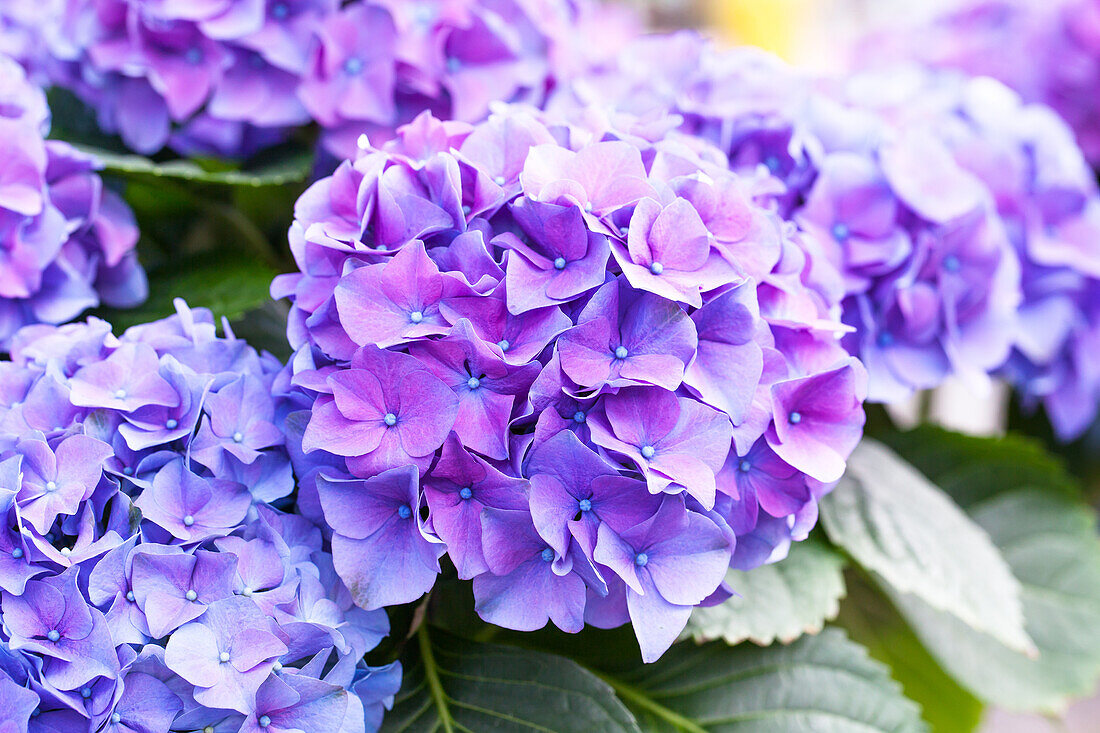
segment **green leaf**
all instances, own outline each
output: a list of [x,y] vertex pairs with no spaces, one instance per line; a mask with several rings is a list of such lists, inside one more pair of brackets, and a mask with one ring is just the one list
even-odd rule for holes
[[1071,697],[1091,692],[1100,678],[1100,543],[1096,533],[1096,514],[1081,501],[1072,481],[1054,460],[1031,442],[1016,438],[994,440],[963,437],[932,428],[891,437],[888,441],[949,493],[992,538],[1021,584],[1026,630],[1038,647],[1037,658],[1017,653],[910,595],[893,595],[894,603],[944,669],[979,698],[1009,709],[1059,712]]
[[826,621],[835,617],[839,609],[839,600],[845,593],[843,574],[844,558],[823,542],[812,538],[792,545],[789,556],[780,562],[760,567],[748,572],[730,570],[726,580],[738,595],[717,606],[696,608],[693,612],[686,631],[699,642],[721,639],[732,645],[747,639],[764,646],[777,640],[786,644],[806,633],[818,633]]
[[950,677],[924,647],[891,604],[868,579],[851,573],[847,579],[848,595],[843,603],[836,623],[849,631],[853,640],[866,646],[873,657],[883,662],[890,668],[892,676],[901,683],[905,695],[921,705],[923,718],[931,727],[933,733],[973,733],[981,722],[983,707],[982,703]]
[[307,150],[288,150],[271,156],[262,162],[245,170],[207,170],[191,160],[182,159],[157,162],[140,155],[114,152],[84,145],[76,145],[83,151],[96,156],[103,165],[103,171],[129,180],[148,181],[162,180],[232,186],[260,187],[277,186],[304,181],[310,173],[313,161],[313,155]]
[[384,717],[382,732],[389,733],[407,732],[480,733],[487,731],[540,731],[544,733],[641,733],[636,722],[608,685],[570,660],[542,652],[463,640],[424,624],[417,633],[415,646],[402,661],[405,670],[403,683],[392,710]]
[[217,318],[236,319],[250,310],[264,306],[270,301],[269,288],[275,272],[255,260],[236,254],[232,255],[214,252],[184,260],[165,263],[148,273],[150,297],[142,306],[128,310],[100,309],[95,314],[113,323],[117,334],[130,326],[166,317],[176,312],[172,301],[176,298],[183,298],[190,307],[208,307]]
[[631,671],[602,674],[633,712],[646,733],[788,733],[792,731],[812,731],[816,733],[908,733],[926,730],[916,704],[906,699],[884,665],[871,659],[864,648],[849,640],[841,629],[830,628],[815,636],[805,636],[787,646],[758,647],[744,644],[733,648],[720,641],[702,646],[686,643],[676,644],[655,664],[635,666]]
[[821,504],[821,521],[830,539],[896,594],[907,594],[1018,651],[1032,654],[1035,646],[1025,631],[1019,583],[986,532],[961,510],[951,498],[885,446],[867,438],[852,455],[844,479]]

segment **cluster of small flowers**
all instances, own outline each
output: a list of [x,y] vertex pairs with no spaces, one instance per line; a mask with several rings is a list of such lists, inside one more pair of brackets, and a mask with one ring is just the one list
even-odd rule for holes
[[1095,276],[1100,249],[1100,218],[1095,184],[1071,136],[1048,108],[1023,104],[997,82],[908,67],[859,74],[837,81],[811,81],[775,58],[751,49],[724,51],[690,34],[650,37],[639,41],[617,70],[608,68],[559,92],[550,106],[559,110],[598,100],[627,112],[670,116],[684,131],[714,143],[725,152],[733,169],[771,174],[779,185],[773,204],[802,227],[843,275],[844,321],[855,329],[843,342],[869,369],[871,400],[893,403],[917,389],[936,387],[951,373],[982,381],[989,374],[1006,374],[1028,394],[1045,399],[1058,433],[1068,438],[1085,430],[1100,400],[1100,374],[1085,356],[1097,344]]
[[720,151],[648,121],[581,111],[568,123],[519,105],[499,105],[487,122],[473,127],[421,115],[381,149],[369,147],[299,199],[289,241],[302,272],[279,277],[272,294],[293,301],[287,334],[297,351],[285,374],[287,430],[300,482],[299,511],[331,527],[335,568],[364,609],[412,601],[433,586],[445,552],[462,578],[472,578],[477,611],[491,624],[531,631],[551,621],[566,632],[633,622],[645,660],[654,660],[674,641],[694,606],[727,598],[725,572],[778,559],[817,522],[817,500],[839,479],[862,432],[866,372],[839,344],[838,273],[814,258],[794,226],[756,204],[760,180],[733,175]]
[[856,65],[861,68],[887,63],[918,61],[931,67],[961,70],[972,75],[995,77],[1022,95],[1026,102],[1048,104],[1069,124],[1092,167],[1100,167],[1100,5],[1094,0],[968,0],[953,5],[953,9],[921,26],[882,31],[862,40],[856,51]]
[[317,730],[351,733],[375,730],[400,681],[400,666],[369,669],[360,660],[389,631],[386,614],[356,608],[322,548],[322,531],[303,518],[281,513],[272,506],[294,490],[290,461],[276,418],[271,386],[282,364],[232,336],[218,337],[211,313],[177,304],[177,315],[113,336],[110,325],[97,319],[65,326],[29,326],[14,337],[12,361],[0,363],[0,513],[0,707],[3,731],[123,732]]
[[243,156],[284,139],[289,131],[314,119],[324,129],[324,146],[341,159],[354,154],[356,137],[365,130],[381,139],[425,108],[452,119],[481,120],[493,100],[540,100],[559,74],[584,65],[579,59],[599,60],[610,44],[581,44],[577,34],[590,38],[596,26],[629,29],[632,16],[580,0],[407,0],[283,0],[180,2],[157,0],[63,0],[44,42],[50,49],[49,73],[53,82],[72,89],[98,112],[100,126],[119,134],[131,149],[151,154],[167,144],[180,152]]
[[0,348],[6,348],[13,334],[23,325],[39,323],[59,324],[79,316],[85,309],[102,304],[128,308],[139,304],[147,297],[147,283],[134,251],[139,236],[132,213],[119,197],[105,188],[95,159],[62,142],[43,140],[51,118],[43,92],[29,82],[19,63],[0,54],[0,157],[3,161],[0,186]]
[[1020,262],[1022,301],[1018,310],[1012,355],[999,371],[1020,389],[1025,400],[1042,400],[1056,432],[1065,440],[1078,436],[1090,426],[1100,407],[1100,367],[1094,358],[1100,348],[1100,196],[1095,177],[1065,122],[1046,106],[1024,104],[1016,93],[989,77],[969,77],[954,71],[934,71],[924,67],[906,66],[859,73],[847,83],[846,96],[909,126],[921,126],[945,142],[960,165],[979,178],[990,191]]

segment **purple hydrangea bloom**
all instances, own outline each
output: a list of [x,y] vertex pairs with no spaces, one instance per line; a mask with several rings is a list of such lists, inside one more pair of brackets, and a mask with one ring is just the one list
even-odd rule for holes
[[138,233],[132,212],[114,192],[106,189],[96,170],[99,165],[95,159],[62,142],[43,140],[49,125],[49,112],[43,92],[31,84],[17,63],[0,53],[0,156],[6,161],[0,175],[0,346],[7,348],[15,331],[32,323],[61,323],[74,319],[84,311],[95,306],[134,307],[146,299],[148,287],[135,253]]
[[[840,275],[796,227],[765,206],[770,187],[731,171],[721,151],[667,129],[642,136],[643,122],[625,115],[613,122],[593,108],[566,119],[507,104],[482,124],[460,128],[424,114],[383,147],[371,147],[310,188],[298,203],[289,241],[301,271],[277,278],[272,293],[292,301],[287,333],[296,352],[281,379],[288,433],[302,436],[292,453],[303,487],[298,506],[331,530],[336,570],[364,608],[411,601],[432,587],[444,551],[464,578],[472,578],[477,610],[489,622],[527,631],[552,622],[565,631],[633,622],[647,660],[656,659],[680,632],[692,606],[729,594],[722,582],[729,567],[780,558],[791,540],[804,538],[816,519],[816,500],[831,487],[862,430],[865,372],[841,347]],[[760,501],[729,468],[765,451],[761,468],[785,483],[776,487],[758,478]]]
[[1092,0],[1050,0],[1042,3],[1023,0],[970,0],[952,5],[949,11],[919,26],[878,33],[862,40],[855,55],[857,66],[866,67],[885,62],[918,61],[928,67],[959,70],[972,75],[994,77],[1016,91],[1028,102],[1048,105],[1071,127],[1088,161],[1095,167],[1100,163],[1100,110],[1096,93],[1100,86],[1100,52],[1095,29],[1100,21],[1100,10]]
[[130,149],[149,154],[168,146],[179,152],[242,157],[286,139],[294,129],[315,121],[323,129],[322,146],[340,158],[353,155],[360,134],[382,142],[426,108],[452,120],[479,121],[496,101],[541,102],[556,83],[602,62],[638,29],[633,13],[605,8],[589,0],[460,0],[353,0],[284,0],[228,2],[170,2],[150,0],[61,0],[34,8],[36,23],[49,28],[45,33],[32,31],[22,0],[0,8],[0,50],[12,53],[50,83],[69,88],[95,109],[101,128],[120,135]]
[[12,338],[11,359],[0,364],[0,460],[2,529],[0,533],[0,719],[4,731],[79,730],[130,733],[176,730],[293,730],[303,720],[324,721],[325,730],[376,730],[400,683],[400,667],[370,668],[361,660],[389,630],[385,612],[359,609],[336,573],[321,530],[303,517],[283,513],[294,487],[286,438],[275,426],[276,401],[271,392],[283,365],[226,332],[221,336],[210,312],[189,309],[179,300],[176,316],[115,335],[104,321],[23,328]]

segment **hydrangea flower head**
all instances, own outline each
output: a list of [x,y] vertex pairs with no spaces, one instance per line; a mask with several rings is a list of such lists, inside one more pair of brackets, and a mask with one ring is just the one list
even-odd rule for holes
[[[354,154],[357,138],[365,132],[381,142],[425,108],[451,119],[473,122],[484,118],[492,101],[506,100],[540,101],[558,79],[603,61],[612,43],[584,43],[598,32],[611,40],[631,34],[635,22],[630,14],[608,10],[586,0],[503,0],[354,0],[271,0],[267,2],[163,2],[151,0],[59,0],[52,31],[41,34],[47,58],[40,63],[52,83],[72,89],[97,112],[100,125],[140,153],[155,153],[167,145],[180,152],[242,157],[286,139],[293,130],[314,121],[323,128],[323,146],[340,158]],[[27,15],[18,3],[0,11],[0,39],[23,51]]]
[[[423,115],[382,148],[371,148],[310,188],[299,201],[289,238],[301,272],[277,278],[272,293],[292,300],[288,334],[296,353],[280,381],[300,479],[299,508],[331,530],[335,568],[363,608],[413,601],[434,585],[444,552],[472,585],[481,618],[513,629],[532,630],[551,622],[568,632],[633,622],[645,659],[654,660],[674,641],[693,606],[728,596],[723,580],[730,565],[750,567],[784,555],[791,539],[802,539],[816,520],[816,499],[833,485],[862,432],[866,372],[840,345],[839,303],[811,274],[829,270],[794,225],[758,204],[758,181],[733,174],[720,151],[667,130],[646,138],[643,120],[609,120],[594,108],[568,121],[518,105],[501,105],[482,125],[457,127]],[[727,465],[755,478],[753,494]]]
[[100,166],[96,159],[62,142],[43,139],[49,128],[49,112],[43,92],[29,82],[22,68],[10,58],[0,55],[0,156],[5,161],[0,176],[0,345],[6,349],[14,333],[24,325],[38,323],[63,323],[98,305],[134,307],[146,299],[148,287],[134,250],[139,235],[132,212],[115,193],[107,189],[95,170]]
[[0,613],[5,621],[0,637],[0,705],[7,731],[108,731],[229,730],[295,729],[304,720],[323,720],[330,730],[373,730],[400,683],[400,667],[370,669],[361,660],[389,630],[385,612],[357,609],[324,548],[320,529],[301,517],[281,512],[295,486],[284,435],[274,427],[275,400],[271,391],[282,364],[233,337],[231,330],[219,337],[212,314],[177,303],[177,315],[115,335],[104,321],[24,328],[12,339],[11,360],[3,362],[0,414],[0,513]]

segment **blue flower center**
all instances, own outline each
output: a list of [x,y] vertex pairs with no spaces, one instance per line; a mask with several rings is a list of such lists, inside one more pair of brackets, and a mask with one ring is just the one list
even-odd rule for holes
[[92,695],[92,691],[89,687],[85,686],[80,691],[81,697],[85,699],[89,699]]
[[195,518],[191,515],[187,515],[183,517],[183,524],[188,527],[192,526],[195,522]]
[[354,76],[359,74],[363,71],[364,65],[362,59],[352,56],[344,61],[343,68],[344,73],[349,76]]
[[945,271],[950,272],[958,272],[961,267],[961,263],[957,256],[950,254],[942,259],[942,266]]
[[55,629],[50,629],[47,634],[47,638],[52,642],[58,642],[61,637],[60,632]]
[[493,180],[496,185],[502,187],[508,182],[503,176],[497,175]]
[[54,492],[57,488],[57,482],[50,480],[45,485],[45,490],[49,492]]
[[414,311],[409,314],[409,318],[412,323],[417,324],[421,323],[424,319],[423,312],[418,310],[419,311]]
[[646,566],[649,560],[647,553],[641,552],[636,554],[634,560],[635,566],[642,567]]
[[652,458],[655,454],[655,450],[653,446],[649,445],[641,446],[640,452],[643,457],[648,460]]
[[590,499],[585,498],[580,500],[578,504],[579,508],[581,512],[587,512],[591,511],[592,507],[592,503]]
[[282,20],[289,16],[290,9],[286,3],[278,2],[271,7],[271,14],[275,19]]
[[575,412],[572,418],[575,423],[581,424],[586,422],[586,416],[583,411],[577,410],[579,411]]
[[242,433],[238,431],[232,435],[232,439],[234,443],[239,443],[243,442],[244,437]]
[[266,728],[271,724],[271,720],[269,716],[264,715],[259,717],[258,723],[261,728]]
[[796,411],[794,411],[789,414],[788,419],[790,424],[795,425],[799,424],[802,420],[802,414]]
[[469,216],[472,212],[472,207],[468,205],[463,205],[462,208],[463,213],[465,216]]
[[110,719],[112,723],[117,724],[122,721],[121,714],[117,712],[113,712]]
[[473,493],[471,487],[462,487],[459,492],[460,497],[464,500],[468,500],[472,498]]
[[129,476],[133,475],[134,471],[134,469],[130,466],[125,466],[123,469],[123,473],[128,476]]
[[747,459],[742,459],[739,463],[738,467],[740,472],[745,473],[749,472],[751,470],[752,466],[751,462]]
[[394,413],[390,412],[384,415],[383,420],[386,426],[392,427],[397,423],[397,417]]
[[128,602],[133,602],[135,601],[135,594],[131,591],[127,591],[126,595],[125,596]]
[[467,381],[467,387],[471,390],[475,390],[479,388],[481,384],[479,378],[471,376]]
[[410,506],[406,504],[404,504],[399,507],[397,512],[398,516],[402,519],[407,519],[411,516],[412,512]]
[[880,347],[888,347],[893,345],[895,341],[893,334],[887,331],[881,331],[877,337],[877,342]]
[[15,547],[11,552],[11,556],[16,559],[21,559],[24,554],[23,548]]
[[845,223],[836,223],[832,228],[832,234],[835,240],[839,242],[845,242],[850,236],[850,229]]
[[185,58],[187,62],[193,65],[198,65],[203,59],[203,54],[200,48],[192,47],[185,52]]
[[127,395],[127,391],[123,389],[119,389],[114,393],[114,397],[118,400],[122,400],[126,399]]
[[165,424],[165,428],[169,430],[173,430],[177,428],[179,424],[177,420],[169,418]]
[[763,162],[770,172],[774,173],[778,171],[780,166],[780,162],[778,157],[774,155],[770,155],[764,158]]
[[229,663],[231,656],[227,651],[223,651],[219,653],[219,661],[222,663]]
[[503,339],[497,343],[502,352],[508,352],[511,346],[510,342],[506,339]]
[[616,359],[622,360],[628,357],[629,353],[628,349],[624,346],[620,345],[615,348],[613,353]]
[[554,268],[558,270],[562,270],[566,267],[567,261],[562,257],[557,257],[553,263]]
[[185,597],[189,601],[193,602],[197,600],[198,597],[196,592],[192,589],[186,592]]
[[447,70],[451,73],[455,73],[459,71],[462,67],[462,61],[459,59],[454,57],[450,57],[447,59],[446,66]]
[[547,547],[541,553],[541,557],[543,561],[549,563],[554,559],[554,552],[551,548]]
[[655,275],[661,275],[663,272],[663,265],[659,262],[653,262],[649,267],[650,272]]

